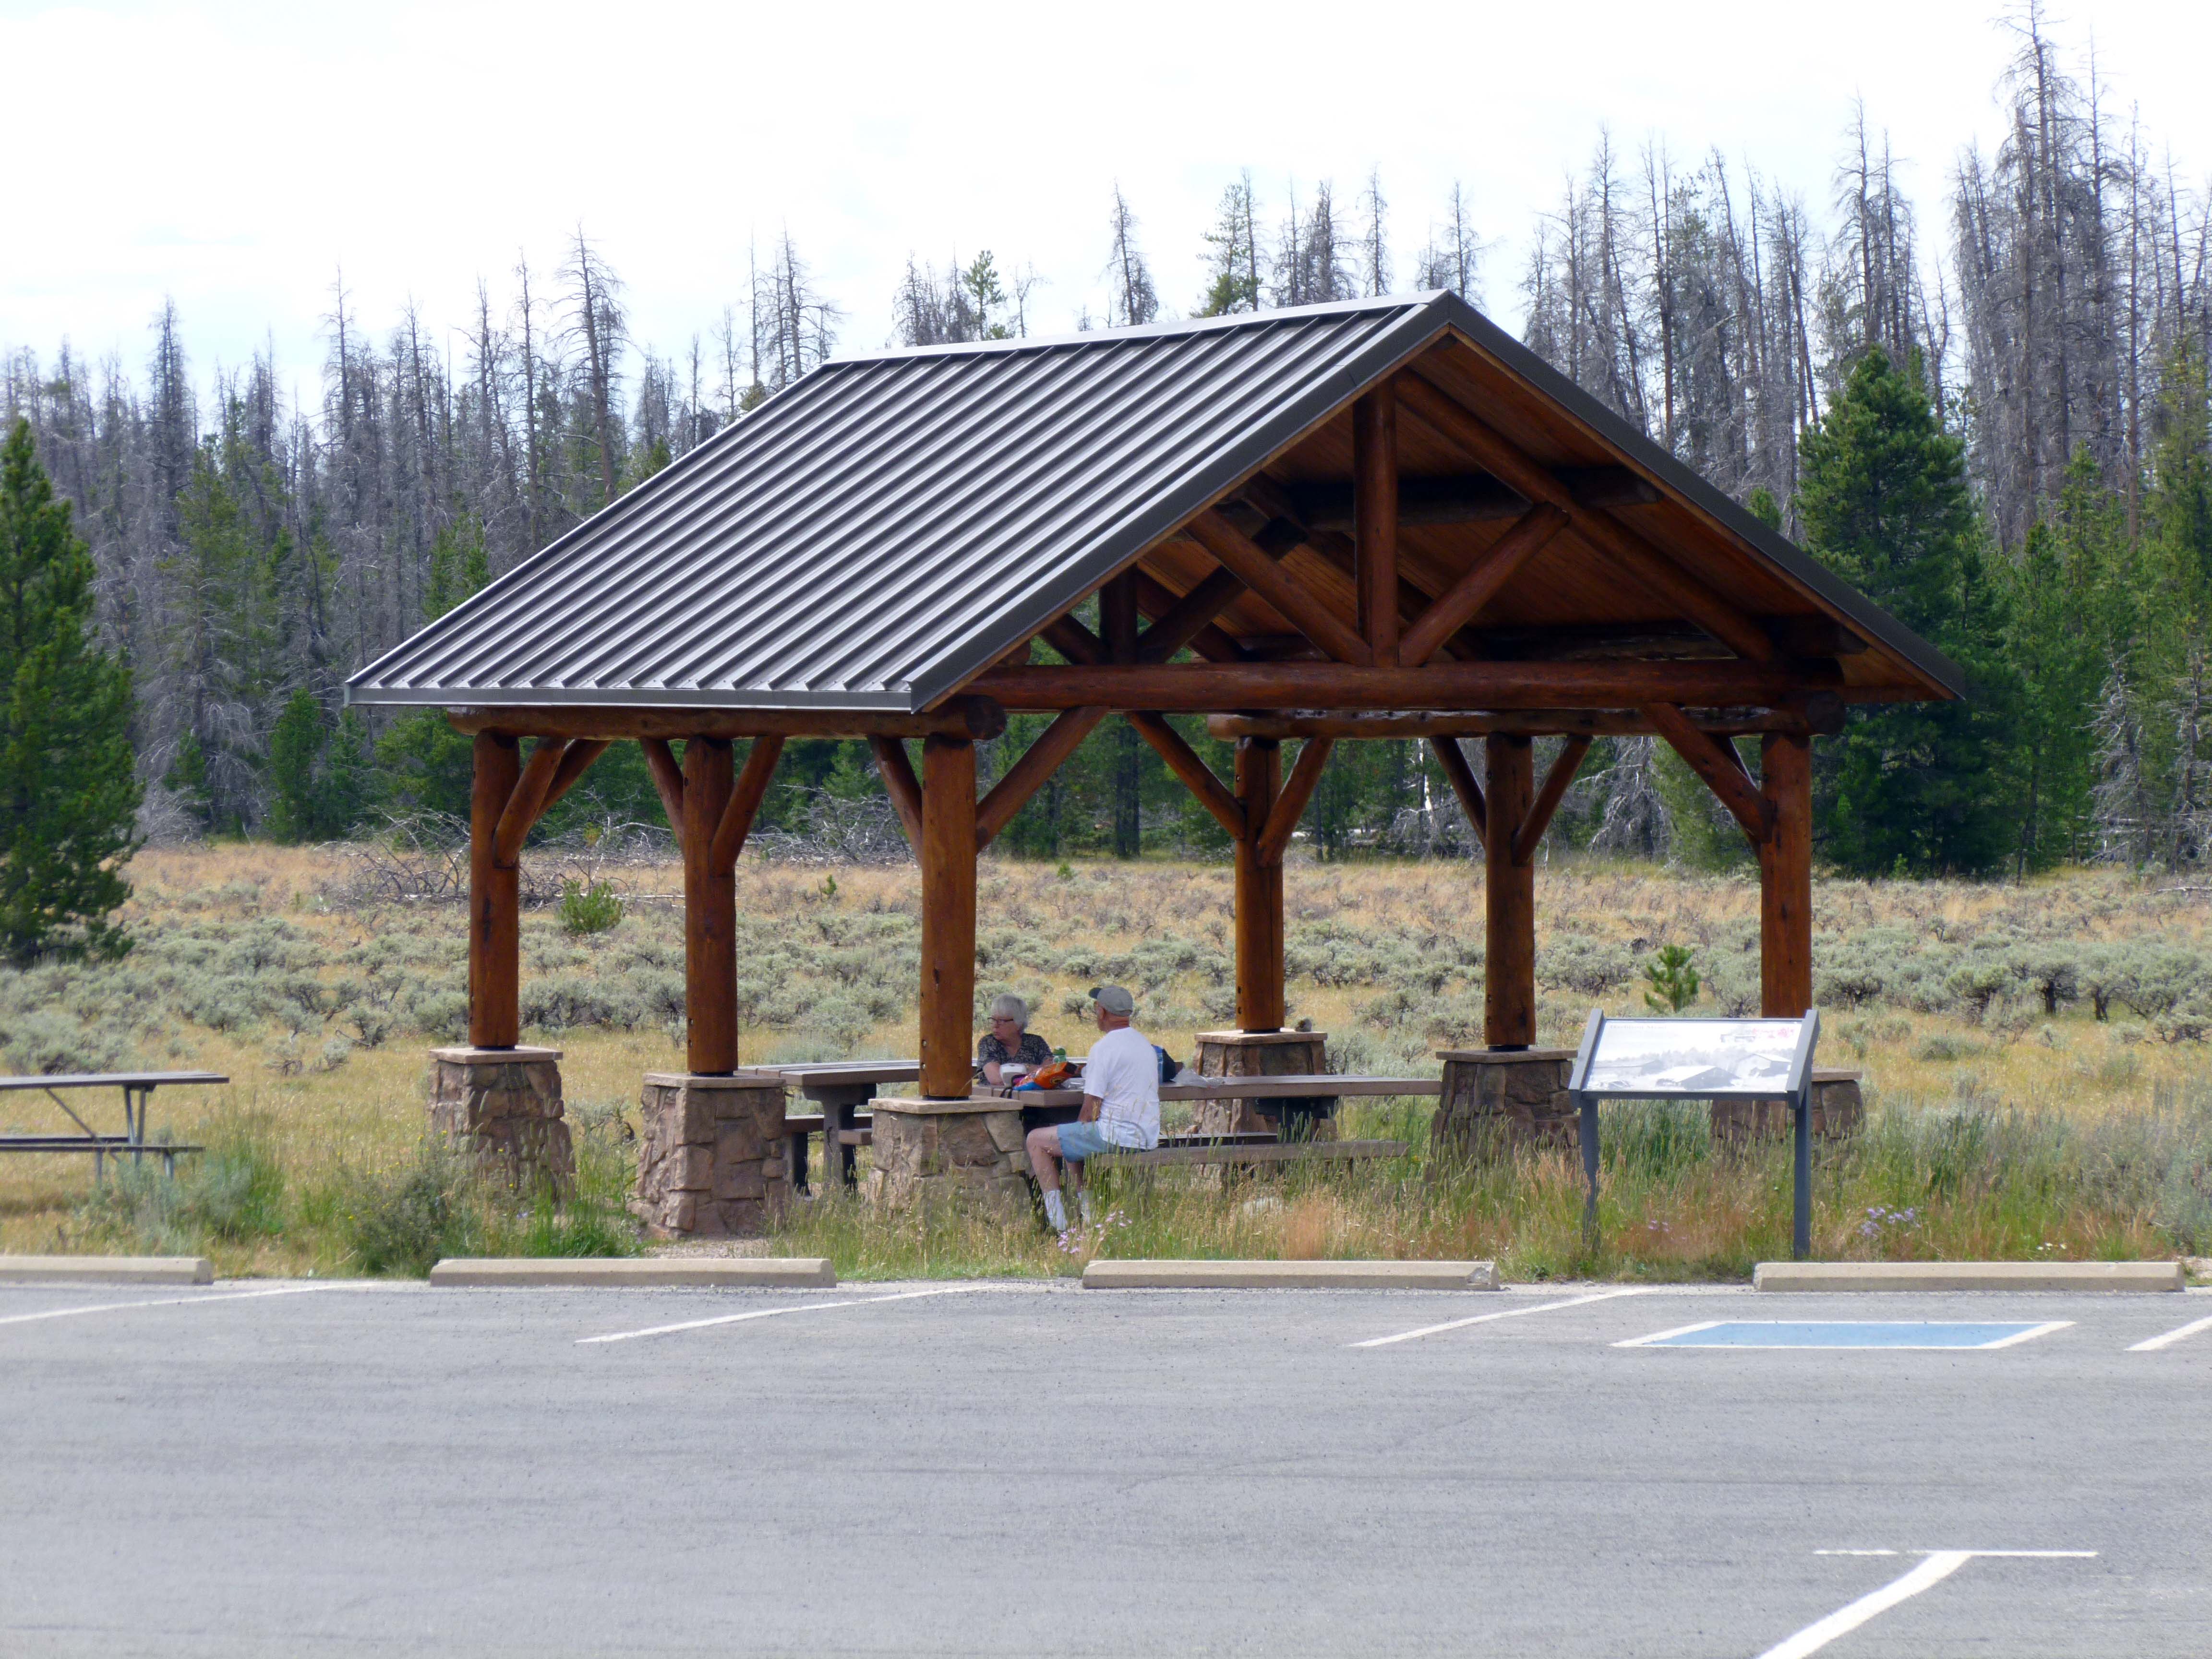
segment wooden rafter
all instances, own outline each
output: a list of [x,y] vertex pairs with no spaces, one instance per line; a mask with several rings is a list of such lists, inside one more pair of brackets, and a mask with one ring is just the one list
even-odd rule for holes
[[869,741],[882,781],[913,848],[919,853],[922,844],[922,788],[902,741],[896,739],[872,736]]
[[1455,736],[1432,736],[1429,740],[1431,748],[1479,836],[1486,836],[1486,804],[1482,789]]
[[976,842],[979,849],[988,845],[1110,711],[1100,706],[1064,710],[1032,743],[1019,760],[1004,774],[976,806]]
[[1072,663],[1088,665],[1102,664],[1109,660],[1109,655],[1103,641],[1073,617],[1063,615],[1046,623],[1039,632],[1048,643]]
[[1737,820],[1755,848],[1765,844],[1773,830],[1774,810],[1747,775],[1732,744],[1700,729],[1677,707],[1663,703],[1647,704],[1643,711],[1654,726],[1708,786]]
[[708,863],[717,872],[732,870],[768,790],[785,741],[781,736],[757,738],[715,830],[709,851]]
[[1837,672],[1727,660],[1662,662],[1431,662],[1417,668],[1379,668],[1339,663],[1282,662],[1025,667],[988,671],[970,684],[1013,710],[1053,710],[1087,705],[1176,712],[1322,708],[1343,710],[1585,708],[1637,708],[1653,702],[1702,707],[1776,707],[1822,690],[1844,690]]
[[1234,640],[1214,623],[1220,612],[1248,590],[1242,580],[1224,568],[1216,568],[1186,594],[1177,599],[1144,573],[1138,573],[1139,600],[1156,617],[1139,642],[1137,660],[1147,663],[1166,662],[1188,646],[1212,659],[1235,662],[1243,657]]
[[1265,866],[1279,863],[1286,852],[1297,826],[1320,780],[1335,741],[1325,737],[1308,739],[1303,746],[1297,760],[1269,809],[1266,823],[1258,829],[1255,850],[1258,860]]
[[1132,710],[1125,714],[1129,722],[1155,750],[1167,765],[1234,839],[1242,841],[1247,833],[1244,811],[1237,799],[1164,719],[1157,714]]
[[684,781],[681,769],[665,738],[648,735],[639,739],[650,773],[672,829],[680,838],[684,824]]
[[1328,602],[1282,570],[1267,553],[1216,510],[1210,509],[1192,520],[1188,530],[1193,539],[1330,657],[1345,663],[1365,665],[1372,659],[1365,641],[1330,608]]
[[1526,818],[1516,833],[1512,850],[1515,863],[1527,864],[1533,857],[1557,809],[1591,747],[1591,738],[1577,737],[1569,739],[1554,762]]
[[1414,666],[1429,661],[1449,638],[1473,620],[1508,581],[1569,523],[1567,514],[1554,505],[1540,504],[1531,508],[1457,580],[1424,611],[1400,643],[1400,660],[1405,665]]
[[1532,500],[1565,510],[1577,533],[1627,574],[1749,660],[1766,662],[1776,656],[1774,645],[1757,622],[1729,604],[1662,552],[1601,510],[1577,503],[1570,483],[1531,459],[1488,425],[1416,374],[1401,375],[1401,400],[1405,408],[1448,441],[1464,449],[1508,486]]

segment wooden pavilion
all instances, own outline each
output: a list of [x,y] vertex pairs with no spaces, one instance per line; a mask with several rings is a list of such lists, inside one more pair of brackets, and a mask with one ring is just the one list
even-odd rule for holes
[[[1535,1042],[1534,853],[1595,737],[1663,737],[1717,794],[1758,851],[1764,1012],[1801,1013],[1811,1001],[1811,739],[1839,728],[1848,702],[1955,698],[1962,680],[1944,657],[1590,399],[1454,295],[1427,294],[1081,335],[884,353],[826,364],[356,676],[352,702],[441,706],[474,738],[469,1039],[483,1064],[518,1043],[518,856],[532,824],[611,741],[641,741],[684,851],[690,1074],[737,1072],[733,865],[787,738],[866,737],[918,854],[922,878],[921,1094],[965,1098],[970,1083],[977,856],[1091,730],[1127,718],[1234,838],[1237,1024],[1263,1033],[1284,1023],[1283,856],[1335,743],[1373,736],[1427,739],[1483,838],[1486,866],[1486,1042],[1508,1051]],[[975,744],[1000,733],[1007,711],[1049,711],[1053,722],[978,799]],[[1218,778],[1162,716],[1198,712],[1237,747],[1233,777]],[[1534,776],[1533,739],[1566,739],[1544,777]],[[1758,737],[1755,776],[1729,738]],[[1479,778],[1458,740],[1484,741]],[[1097,632],[1072,614],[1096,594]],[[1285,776],[1283,742],[1304,740]]]

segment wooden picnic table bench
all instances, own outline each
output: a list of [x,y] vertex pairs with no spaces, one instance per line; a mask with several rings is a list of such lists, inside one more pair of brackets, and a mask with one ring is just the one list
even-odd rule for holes
[[[173,1178],[176,1156],[204,1150],[197,1145],[149,1143],[146,1139],[148,1109],[153,1090],[164,1085],[227,1084],[228,1076],[201,1071],[0,1077],[0,1091],[42,1090],[82,1132],[80,1135],[0,1134],[0,1152],[44,1153],[90,1152],[94,1159],[95,1182],[103,1181],[106,1158],[129,1154],[136,1164],[149,1152],[162,1158],[167,1173]],[[57,1091],[118,1087],[123,1095],[125,1124],[122,1135],[100,1133],[74,1110]]]
[[915,1081],[921,1073],[918,1060],[891,1060],[807,1063],[769,1068],[781,1075],[786,1085],[820,1107],[818,1114],[786,1116],[790,1184],[793,1191],[808,1191],[807,1139],[811,1133],[823,1137],[822,1168],[825,1175],[835,1169],[848,1188],[857,1183],[856,1149],[870,1144],[871,1123],[860,1121],[855,1109],[872,1098],[879,1084]]

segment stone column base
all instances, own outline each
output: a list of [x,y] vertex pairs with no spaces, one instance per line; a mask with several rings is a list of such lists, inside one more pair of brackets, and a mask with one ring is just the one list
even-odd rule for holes
[[[1327,1074],[1326,1033],[1316,1031],[1254,1032],[1227,1030],[1197,1033],[1192,1069],[1200,1077],[1236,1078]],[[1335,1097],[1308,1099],[1267,1098],[1195,1102],[1194,1132],[1204,1134],[1257,1132],[1279,1133],[1286,1116],[1291,1117],[1304,1137],[1320,1139],[1335,1139]]]
[[[1840,1140],[1855,1134],[1863,1124],[1864,1112],[1860,1072],[1815,1068],[1813,1073],[1809,1129],[1814,1139]],[[1714,1142],[1737,1147],[1762,1138],[1788,1139],[1794,1132],[1794,1112],[1789,1103],[1778,1101],[1717,1101],[1710,1103],[1711,1131]]]
[[959,1202],[1026,1211],[1031,1198],[1021,1109],[1014,1100],[994,1097],[947,1101],[878,1097],[872,1103],[872,1169],[862,1187],[870,1202],[895,1211]]
[[558,1049],[524,1046],[502,1049],[452,1047],[432,1049],[433,1075],[428,1111],[429,1127],[486,1175],[501,1179],[513,1190],[528,1192],[546,1182],[564,1194],[573,1184],[574,1168],[570,1133],[565,1121]]
[[787,1187],[784,1084],[778,1073],[740,1073],[721,1075],[647,1073],[644,1080],[637,1195],[631,1206],[650,1237],[660,1238],[757,1236],[784,1212]]
[[1534,1048],[1523,1049],[1440,1050],[1444,1065],[1438,1110],[1432,1121],[1431,1145],[1436,1152],[1464,1157],[1510,1146],[1572,1150],[1579,1146],[1579,1124],[1567,1090],[1575,1050]]

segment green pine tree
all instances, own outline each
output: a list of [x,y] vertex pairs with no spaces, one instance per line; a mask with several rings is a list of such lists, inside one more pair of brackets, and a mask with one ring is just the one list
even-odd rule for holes
[[319,775],[328,736],[321,706],[312,692],[303,688],[290,699],[271,732],[267,755],[272,795],[264,824],[272,838],[283,843],[314,840],[319,825]]
[[1856,362],[1841,394],[1801,442],[1804,474],[1796,506],[1808,545],[1826,565],[1958,661],[1969,682],[1964,702],[1856,708],[1844,732],[1824,744],[1818,809],[1826,853],[1844,868],[1861,874],[1988,872],[2015,850],[2019,796],[2010,734],[2019,701],[2018,678],[2003,660],[2004,595],[1990,579],[1965,472],[1963,441],[1942,428],[1915,362],[1901,371],[1875,348]]
[[18,418],[0,452],[0,950],[12,961],[25,964],[43,955],[111,957],[128,949],[128,939],[112,917],[131,892],[118,869],[138,845],[134,824],[141,793],[130,735],[133,703],[130,672],[92,638],[94,566],[87,546],[72,532],[70,504],[57,501],[36,454],[29,423]]

